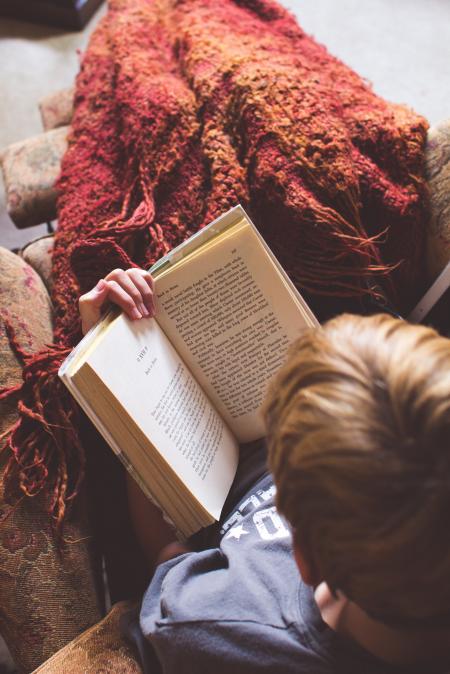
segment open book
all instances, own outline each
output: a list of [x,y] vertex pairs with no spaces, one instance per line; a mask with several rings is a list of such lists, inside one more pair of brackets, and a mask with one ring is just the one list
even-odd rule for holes
[[317,325],[317,321],[241,207],[237,206],[200,231],[154,265],[150,270],[155,280],[156,317],[132,321],[115,309],[90,330],[61,366],[59,376],[150,499],[157,504],[183,538],[218,520],[237,468],[239,444],[264,436],[264,427],[260,411],[269,381],[284,361],[287,349],[305,327]]

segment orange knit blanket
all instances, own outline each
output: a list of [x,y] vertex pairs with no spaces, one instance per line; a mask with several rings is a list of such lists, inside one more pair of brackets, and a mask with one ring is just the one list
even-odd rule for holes
[[410,307],[420,291],[423,228],[426,210],[423,170],[423,152],[427,127],[425,120],[404,107],[390,104],[377,97],[363,80],[303,32],[292,16],[273,0],[110,0],[108,13],[92,37],[77,79],[74,115],[69,145],[59,182],[59,221],[53,256],[55,323],[55,344],[33,358],[21,352],[10,329],[10,337],[25,365],[19,419],[7,441],[11,455],[8,473],[27,495],[48,489],[48,507],[57,527],[62,523],[67,503],[76,495],[83,474],[85,452],[78,435],[79,413],[55,374],[62,359],[81,336],[76,299],[112,268],[149,264],[212,219],[238,202],[243,204],[298,287],[321,319],[342,309],[365,311],[364,297],[386,298],[402,312]]

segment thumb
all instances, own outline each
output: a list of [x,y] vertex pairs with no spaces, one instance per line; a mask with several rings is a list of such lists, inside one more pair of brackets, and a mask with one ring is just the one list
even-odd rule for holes
[[106,301],[109,291],[109,286],[102,278],[93,289],[83,295],[79,299],[79,308],[82,326],[83,335],[100,319],[102,306]]

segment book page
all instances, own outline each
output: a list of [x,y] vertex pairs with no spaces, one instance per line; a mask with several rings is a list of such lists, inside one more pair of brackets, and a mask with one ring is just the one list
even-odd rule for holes
[[183,263],[155,279],[157,319],[177,350],[186,362],[209,397],[240,442],[248,441],[264,435],[264,425],[260,412],[269,381],[285,360],[287,348],[311,321],[264,248],[251,224],[243,223],[212,242],[208,247],[185,259]]
[[154,318],[145,318],[138,321],[131,321],[122,314],[114,323],[102,340],[101,347],[88,355],[86,363],[105,384],[111,393],[199,501],[217,520],[237,468],[238,448],[235,439],[159,326]]

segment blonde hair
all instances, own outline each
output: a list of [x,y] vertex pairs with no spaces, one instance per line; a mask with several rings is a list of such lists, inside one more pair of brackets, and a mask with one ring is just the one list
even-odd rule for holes
[[331,588],[339,589],[368,612],[387,621],[426,619],[450,612],[450,341],[427,327],[412,325],[386,315],[367,317],[343,315],[326,323],[322,328],[305,332],[292,348],[288,360],[271,385],[265,407],[270,466],[275,478],[279,509],[290,522]]

